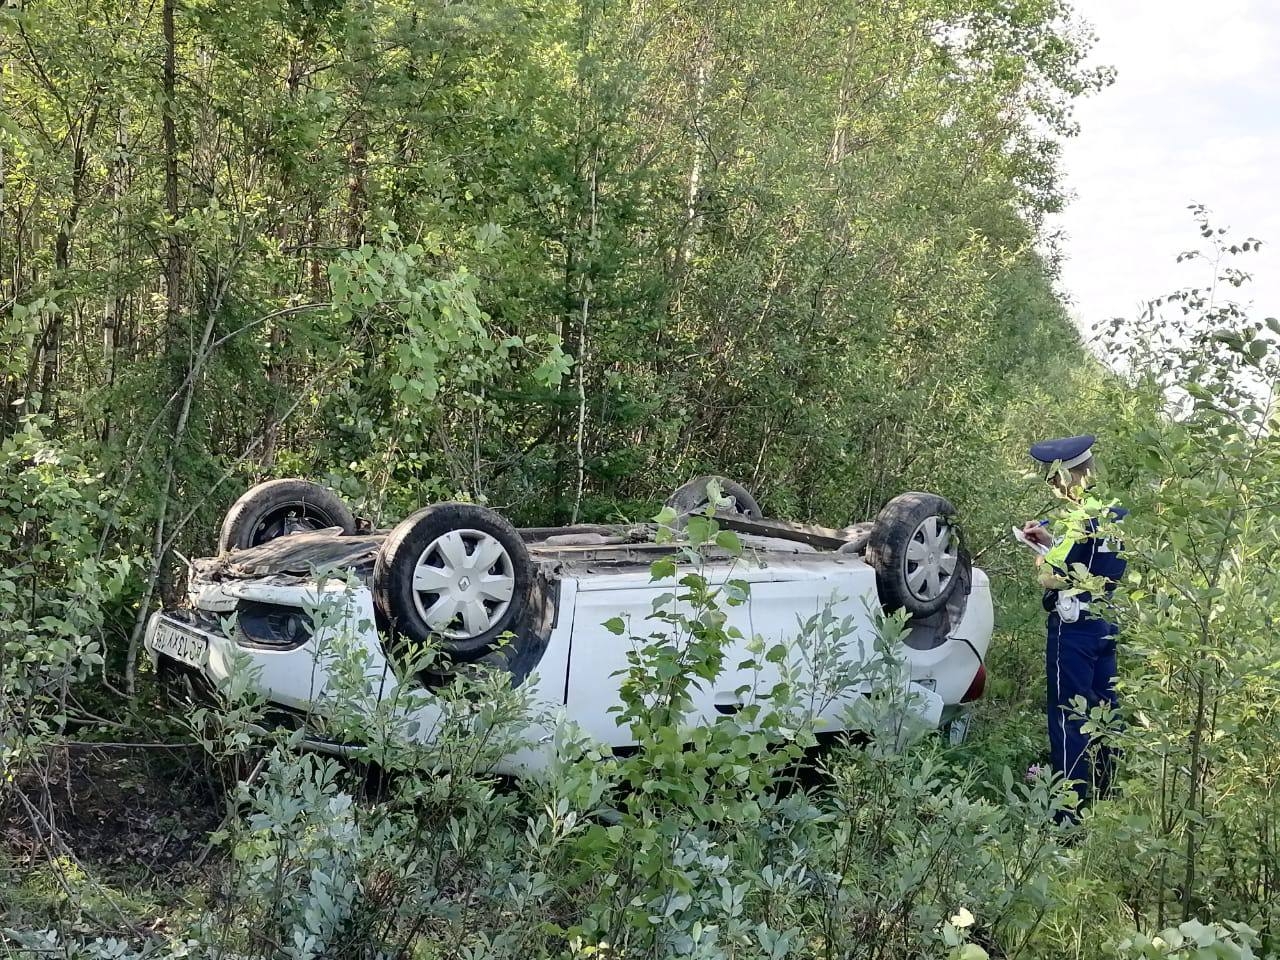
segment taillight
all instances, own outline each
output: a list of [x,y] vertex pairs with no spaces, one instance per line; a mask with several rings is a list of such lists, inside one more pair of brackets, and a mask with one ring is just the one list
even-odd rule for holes
[[978,700],[983,696],[985,690],[986,680],[986,674],[985,665],[980,664],[967,690],[961,700],[962,704]]

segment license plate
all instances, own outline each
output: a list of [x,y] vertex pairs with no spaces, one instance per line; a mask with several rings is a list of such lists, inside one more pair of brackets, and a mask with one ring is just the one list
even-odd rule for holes
[[152,645],[155,652],[169,656],[190,666],[199,667],[204,665],[207,659],[208,645],[207,638],[167,621],[162,620],[157,625]]

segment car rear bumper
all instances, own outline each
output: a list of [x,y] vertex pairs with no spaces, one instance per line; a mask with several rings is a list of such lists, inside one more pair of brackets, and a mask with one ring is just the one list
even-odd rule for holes
[[983,572],[975,568],[969,596],[962,619],[949,632],[945,641],[929,649],[904,646],[904,656],[909,666],[911,679],[935,690],[948,708],[963,704],[979,669],[984,665],[993,630],[994,614],[989,580]]

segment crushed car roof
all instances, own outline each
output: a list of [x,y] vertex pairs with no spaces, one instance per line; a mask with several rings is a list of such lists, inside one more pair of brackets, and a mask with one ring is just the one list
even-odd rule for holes
[[[192,561],[195,574],[203,580],[221,581],[285,575],[308,577],[318,570],[371,570],[388,530],[344,535],[340,527],[294,533],[256,546]],[[657,526],[650,524],[620,526],[587,525],[558,528],[528,528],[520,531],[533,559],[545,568],[570,567],[596,569],[646,565],[678,548],[680,544],[656,543]],[[774,521],[726,522],[726,526],[740,526],[739,535],[745,549],[762,553],[781,554],[798,559],[860,552],[869,523],[838,530]],[[714,560],[720,552],[713,548],[708,557]]]

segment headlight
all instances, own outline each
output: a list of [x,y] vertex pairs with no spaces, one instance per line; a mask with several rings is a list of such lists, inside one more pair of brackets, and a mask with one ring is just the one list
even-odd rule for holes
[[243,600],[236,605],[237,641],[247,646],[267,647],[285,649],[296,648],[306,642],[313,630],[313,625],[307,613],[297,607]]

